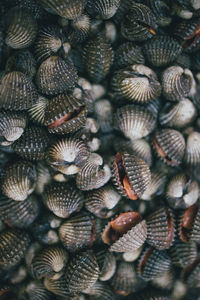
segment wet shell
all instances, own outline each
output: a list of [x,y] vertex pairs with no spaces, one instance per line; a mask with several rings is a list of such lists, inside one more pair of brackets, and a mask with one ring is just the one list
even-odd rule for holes
[[89,155],[89,151],[86,145],[82,140],[73,138],[64,138],[66,139],[62,139],[49,148],[47,154],[47,161],[50,165],[52,167],[64,174],[69,175],[76,174],[86,161],[88,159]]
[[129,154],[125,152],[120,154],[119,151],[116,155],[113,166],[113,177],[114,183],[118,189],[121,194],[127,197],[132,200],[135,200],[142,196],[147,187],[151,180],[151,175],[148,164],[140,158],[134,155]]
[[161,92],[161,88],[160,84],[157,79],[157,77],[154,71],[143,65],[138,64],[127,67],[126,69],[122,69],[114,73],[112,78],[111,85],[113,90],[119,97],[128,99],[134,102],[145,103],[155,98],[159,97]]
[[94,107],[95,113],[97,120],[98,124],[100,127],[102,132],[106,133],[112,131],[113,113],[113,107],[108,99],[101,99],[97,101],[95,101]]
[[156,119],[152,113],[143,107],[142,107],[135,105],[127,105],[120,108],[118,109],[115,115],[115,121],[114,119],[115,127],[118,129],[128,138],[132,140],[139,139],[146,136],[151,133],[154,129],[156,124]]
[[191,132],[187,138],[186,144],[185,159],[186,163],[190,165],[195,165],[199,163],[200,161],[200,146],[199,148],[200,142],[200,133],[196,131],[192,132]]
[[110,286],[105,283],[99,282],[97,281],[93,286],[83,291],[83,293],[89,295],[92,299],[96,300],[100,299],[109,300],[113,300],[115,297],[114,293],[112,292]]
[[30,244],[30,239],[29,234],[25,232],[18,229],[9,229],[0,233],[0,267],[5,270],[5,269],[9,269],[9,268],[18,264],[25,255],[25,253],[27,249]]
[[116,270],[116,259],[113,253],[110,252],[105,250],[102,250],[96,253],[96,256],[100,271],[99,278],[99,280],[104,281],[106,281],[110,279],[114,274]]
[[101,33],[96,37],[91,39],[85,43],[82,52],[82,58],[85,68],[85,70],[88,75],[90,80],[96,83],[98,83],[104,79],[109,72],[111,66],[113,61],[114,56],[112,48],[109,42],[107,42],[105,36]]
[[169,165],[172,166],[177,166],[181,164],[184,155],[185,147],[185,141],[181,133],[178,131],[171,129],[160,129],[162,130],[157,130],[153,138],[153,144],[157,154],[161,159]]
[[[25,110],[29,108],[34,104],[38,97],[36,88],[28,77],[22,73],[13,71],[8,73],[1,77],[0,82],[0,107],[3,108],[13,110]],[[10,88],[12,85],[12,89]]]
[[154,198],[155,196],[159,196],[163,194],[164,192],[165,187],[167,179],[167,176],[158,170],[154,169],[152,170],[151,171],[151,181],[147,188],[141,197],[142,200],[150,200]]
[[87,3],[86,9],[91,16],[94,17],[102,19],[108,19],[112,17],[116,12],[120,4],[120,0],[88,0]]
[[179,66],[173,66],[168,68],[163,72],[162,77],[162,82],[163,94],[166,99],[174,101],[180,101],[187,97],[188,97],[189,94],[191,90],[193,78],[192,72],[188,69],[184,69]]
[[8,197],[14,200],[18,201],[22,201],[24,200],[34,191],[36,179],[36,171],[33,165],[29,163],[23,162],[18,162],[6,167],[1,181],[1,187],[4,194]]
[[181,52],[182,51],[182,47],[180,46],[176,40],[171,37],[167,36],[157,36],[152,39],[144,44],[144,53],[151,65],[158,67],[167,65],[173,62],[178,56]]
[[5,41],[7,45],[15,49],[19,49],[28,47],[32,44],[35,39],[37,31],[37,24],[35,20],[31,14],[27,11],[16,7],[12,9],[11,9],[6,18],[6,21],[8,25],[5,36],[6,36]]
[[66,250],[59,246],[50,246],[39,251],[33,259],[31,265],[31,271],[34,277],[34,278],[39,279],[46,277],[54,279],[58,276],[64,268],[68,260],[68,255],[66,251]]
[[47,186],[43,194],[43,198],[45,203],[49,209],[50,210],[56,215],[59,217],[63,218],[67,218],[71,214],[78,211],[82,208],[84,199],[82,193],[77,189],[73,186],[70,185],[66,183],[54,183],[48,186]]
[[40,66],[37,72],[36,77],[36,83],[41,93],[47,95],[54,95],[65,92],[65,91],[69,91],[73,89],[78,80],[77,72],[76,71],[73,64],[70,62],[66,60],[65,61],[59,57],[57,56],[51,56],[45,60]]
[[8,146],[10,145],[15,141],[20,138],[20,137],[23,133],[26,126],[27,121],[27,117],[24,113],[16,112],[10,112],[2,110],[1,109],[0,116],[0,144],[3,146]]
[[47,105],[45,110],[44,119],[44,123],[48,128],[48,132],[53,133],[64,134],[76,131],[83,127],[86,121],[86,116],[87,112],[85,103],[81,98],[80,100],[76,98],[71,95],[64,94],[60,94],[51,100]]
[[200,255],[197,255],[194,261],[186,266],[186,267],[183,272],[182,277],[184,283],[187,283],[187,286],[191,288],[199,288],[200,284],[199,280],[200,268]]
[[30,119],[40,125],[44,125],[44,120],[45,111],[49,101],[48,99],[42,96],[39,96],[38,98],[28,111],[28,112]]
[[156,20],[150,8],[145,5],[141,4],[135,4],[135,3],[130,5],[130,8],[128,13],[123,19],[121,23],[121,33],[123,37],[131,41],[144,41],[152,37],[156,34],[157,24],[156,25]]
[[167,249],[171,247],[173,245],[175,236],[175,222],[172,210],[166,207],[161,207],[163,208],[158,209],[151,214],[146,218],[147,228],[147,243],[159,250]]

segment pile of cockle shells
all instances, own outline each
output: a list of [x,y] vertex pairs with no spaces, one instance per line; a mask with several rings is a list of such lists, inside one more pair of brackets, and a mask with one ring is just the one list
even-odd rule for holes
[[0,0],[0,238],[0,299],[9,300],[104,300],[120,299],[149,300],[198,300],[200,295],[200,210],[199,206],[200,180],[200,0],[10,0]]

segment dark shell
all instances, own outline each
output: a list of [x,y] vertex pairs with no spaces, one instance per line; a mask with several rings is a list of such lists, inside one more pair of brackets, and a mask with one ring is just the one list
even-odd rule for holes
[[172,19],[171,14],[170,3],[167,2],[169,1],[157,0],[150,0],[146,1],[148,5],[151,9],[155,17],[158,24],[159,25],[163,27],[168,26],[171,22]]
[[25,290],[22,295],[21,293],[20,296],[22,300],[28,299],[39,300],[50,300],[52,295],[51,293],[47,291],[41,282],[34,280],[36,281],[32,280],[25,286]]
[[70,45],[77,45],[82,42],[85,41],[88,36],[90,32],[91,22],[89,16],[86,14],[82,14],[77,18],[72,21],[71,21],[69,26],[63,29],[63,33],[64,33],[67,39],[70,43]]
[[113,253],[110,252],[104,249],[105,250],[101,250],[96,253],[95,252],[96,256],[100,271],[99,278],[99,280],[104,281],[106,281],[110,279],[114,274],[116,270],[116,259]]
[[116,12],[120,4],[120,0],[88,0],[87,3],[86,9],[90,15],[94,18],[94,17],[104,19],[108,19],[112,17]]
[[195,165],[199,163],[200,163],[200,146],[199,148],[200,142],[200,133],[196,131],[192,131],[187,138],[186,143],[185,160],[185,162],[189,165]]
[[200,287],[199,277],[200,273],[200,255],[198,254],[193,262],[187,265],[183,272],[182,277],[183,281],[191,288],[191,287],[194,288]]
[[102,282],[98,282],[98,280],[93,286],[83,291],[84,293],[85,294],[90,296],[90,299],[99,300],[97,299],[112,300],[116,297],[115,296],[110,287],[108,284]]
[[65,298],[67,300],[71,300],[70,294],[68,289],[67,282],[65,276],[61,276],[59,279],[55,280],[46,277],[44,280],[44,285],[46,289],[47,290],[51,292],[56,295],[58,295]]
[[191,68],[193,69],[197,67],[195,66],[199,64],[196,62],[192,63],[192,60],[193,58],[195,62],[195,58],[193,56],[192,58],[187,54],[183,52],[183,53],[180,54],[176,59],[174,64],[181,66],[183,68],[191,69]]
[[14,1],[18,7],[23,8],[30,12],[34,17],[36,19],[40,19],[45,16],[46,12],[45,11],[40,4],[40,3],[37,2],[37,0],[16,0]]
[[134,297],[134,300],[169,300],[171,299],[167,296],[165,291],[161,292],[163,291],[159,291],[153,290],[151,292],[150,288],[147,288],[146,291],[142,292],[144,291],[131,295],[131,297]]

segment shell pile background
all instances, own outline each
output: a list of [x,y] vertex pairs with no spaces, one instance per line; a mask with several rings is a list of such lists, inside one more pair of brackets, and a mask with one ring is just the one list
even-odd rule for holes
[[200,296],[200,210],[199,206],[200,188],[200,0],[10,0],[0,0],[0,300],[110,300],[114,299],[155,300],[198,300]]

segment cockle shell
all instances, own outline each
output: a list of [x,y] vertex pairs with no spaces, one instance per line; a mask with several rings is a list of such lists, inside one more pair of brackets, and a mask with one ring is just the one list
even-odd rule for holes
[[91,14],[92,17],[94,17],[102,19],[108,19],[112,17],[116,12],[120,4],[120,0],[88,0],[87,3],[86,9],[89,14]]
[[189,165],[194,165],[200,162],[200,150],[199,146],[200,142],[200,133],[196,131],[192,131],[188,136],[186,142],[185,160],[185,162]]

